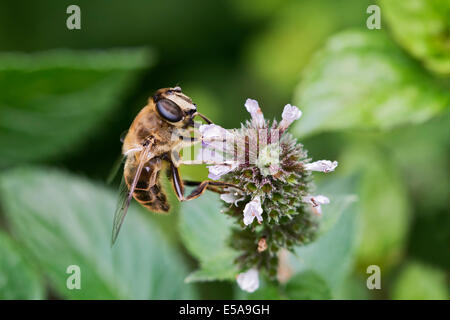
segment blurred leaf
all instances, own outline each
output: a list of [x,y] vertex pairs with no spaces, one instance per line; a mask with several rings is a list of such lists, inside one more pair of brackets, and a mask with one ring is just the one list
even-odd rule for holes
[[288,297],[292,299],[299,300],[308,300],[331,299],[331,293],[329,288],[325,280],[319,275],[316,272],[309,270],[296,274],[296,275],[290,279],[286,285],[285,292]]
[[232,260],[238,255],[227,244],[228,238],[230,233],[231,219],[220,212],[221,206],[218,196],[209,192],[207,192],[199,198],[195,200],[187,202],[183,202],[181,206],[179,226],[180,234],[184,244],[191,254],[199,260],[201,269],[188,276],[186,282],[199,281],[226,280],[234,280],[238,271]]
[[374,264],[379,265],[384,271],[396,264],[402,256],[410,223],[411,212],[406,187],[395,164],[387,157],[384,149],[375,148],[375,142],[366,136],[361,136],[360,140],[344,152],[340,162],[342,172],[349,172],[361,171],[362,175],[358,190],[358,211],[361,215],[361,224],[358,232],[359,242],[357,253],[358,263],[365,273],[366,266]]
[[[199,112],[205,115],[214,122],[218,121],[223,117],[227,115],[226,110],[223,110],[221,107],[220,97],[212,89],[205,86],[199,81],[192,80],[182,87],[183,91],[188,95],[193,98]],[[197,121],[203,121],[198,117],[194,119]],[[207,70],[211,71],[212,68],[207,68]],[[201,77],[204,74],[200,73]],[[217,70],[212,70],[214,72]],[[210,74],[208,78],[211,76]]]
[[450,2],[447,0],[380,0],[382,15],[388,21],[390,29],[401,45],[413,55],[422,60],[428,68],[436,72],[446,74],[450,74],[450,38],[449,34],[450,26]]
[[236,12],[238,17],[244,20],[252,19],[259,19],[266,18],[272,15],[284,4],[290,1],[286,0],[249,0],[245,1],[235,0],[230,1],[232,7]]
[[[186,299],[194,297],[193,289],[183,281],[187,271],[180,256],[167,242],[164,234],[147,219],[142,216],[135,206],[131,206],[117,243],[112,249],[110,242],[112,222],[117,197],[111,192],[86,180],[64,173],[52,170],[26,168],[13,170],[6,173],[0,178],[0,199],[9,224],[13,233],[27,252],[40,266],[56,292],[61,296],[74,299]],[[68,276],[65,271],[69,265],[78,265],[81,270],[81,290],[67,290],[66,283]]]
[[371,291],[367,287],[366,281],[367,279],[367,275],[359,275],[350,273],[347,277],[334,296],[334,299],[341,300],[369,300]]
[[[0,49],[29,51],[60,47],[65,48],[104,48],[149,45],[164,51],[161,57],[167,63],[159,74],[154,84],[159,83],[155,88],[160,87],[162,81],[179,81],[178,72],[181,63],[189,64],[186,59],[200,61],[233,49],[242,36],[242,27],[233,18],[232,12],[224,1],[216,2],[201,0],[193,0],[189,2],[181,0],[160,1],[134,0],[132,5],[126,5],[120,0],[110,0],[106,6],[104,0],[93,0],[78,2],[82,12],[82,30],[70,30],[66,28],[66,8],[75,2],[68,0],[57,1],[27,2],[27,11],[17,4],[0,2]],[[166,79],[166,69],[170,75]]]
[[[256,75],[269,83],[270,91],[275,89],[284,94],[290,95],[299,78],[300,73],[312,55],[328,36],[343,27],[348,27],[360,24],[365,15],[368,0],[348,0],[344,1],[322,0],[314,1],[288,1],[281,6],[279,10],[272,10],[273,16],[266,29],[259,33],[249,42],[245,57],[248,65]],[[239,1],[242,8],[249,7],[253,13],[264,7],[268,7],[265,1]],[[272,0],[270,6],[279,5]]]
[[73,151],[85,139],[94,133],[96,128],[104,123],[107,115],[117,107],[123,94],[133,83],[138,71],[148,66],[150,62],[149,50],[144,49],[120,49],[105,51],[80,51],[58,50],[31,54],[17,53],[0,53],[0,60],[0,124],[0,165],[45,159]]
[[450,110],[419,126],[400,128],[386,134],[382,139],[383,144],[391,151],[395,160],[404,173],[404,177],[408,184],[414,204],[420,202],[425,210],[421,210],[415,205],[415,211],[421,215],[431,215],[441,211],[446,211],[448,207],[447,202],[441,199],[450,199],[450,168],[448,164],[450,163],[450,141],[448,138],[448,128],[450,128]]
[[394,284],[392,296],[392,299],[399,300],[445,300],[449,299],[449,295],[445,272],[438,269],[415,262],[412,262],[405,266],[398,276]]
[[[333,296],[337,289],[338,290],[349,270],[352,262],[353,252],[355,248],[356,218],[354,199],[353,195],[344,194],[353,187],[354,180],[347,178],[334,178],[340,182],[332,183],[336,189],[334,191],[334,195],[330,193],[324,193],[319,187],[319,193],[324,194],[330,198],[330,204],[323,206],[323,216],[328,215],[336,215],[339,217],[332,227],[331,227],[313,243],[299,248],[295,250],[295,255],[291,255],[290,259],[290,263],[294,272],[301,272],[312,271],[322,278],[330,289]],[[340,202],[347,203],[347,206],[339,205],[333,208],[332,203]],[[344,211],[341,213],[336,211],[338,208]]]
[[433,208],[419,206],[416,210],[420,214],[415,217],[410,233],[408,244],[408,255],[446,270],[450,270],[450,258],[448,254],[450,241],[450,216],[448,210],[448,201],[443,200],[442,206],[443,208],[437,212],[432,211]]
[[294,101],[303,111],[302,121],[298,121],[295,130],[297,134],[304,135],[322,131],[357,128],[358,129],[388,129],[398,125],[410,123],[421,123],[448,107],[450,103],[450,96],[446,90],[440,87],[412,60],[390,41],[384,33],[369,31],[347,31],[334,36],[328,41],[325,47],[315,57],[304,73],[304,77],[297,91]]
[[352,176],[338,176],[330,177],[332,176],[325,177],[317,183],[318,185],[318,190],[315,194],[322,194],[327,196],[330,200],[329,204],[322,206],[323,213],[321,218],[320,225],[319,236],[326,233],[333,228],[344,212],[352,206],[356,202],[358,202],[358,196],[354,194],[357,181],[358,181],[358,177],[356,174]]
[[200,261],[201,266],[199,270],[195,271],[188,276],[185,280],[187,283],[199,281],[229,280],[234,279],[237,273],[237,270],[233,263],[235,256],[232,252],[225,251],[218,256],[211,259],[208,257],[201,257],[206,259]]
[[0,300],[33,299],[40,299],[44,298],[44,288],[36,273],[25,260],[16,245],[10,240],[8,235],[0,231]]

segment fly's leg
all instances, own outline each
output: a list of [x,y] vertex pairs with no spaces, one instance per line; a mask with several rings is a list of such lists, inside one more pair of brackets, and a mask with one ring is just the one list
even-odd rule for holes
[[233,188],[240,189],[240,188],[230,183],[215,181],[206,180],[201,182],[196,182],[188,181],[186,185],[196,185],[196,187],[186,198],[184,195],[184,184],[179,174],[178,168],[171,162],[170,172],[171,170],[171,178],[174,189],[176,194],[179,201],[186,201],[198,198],[198,197],[204,193],[207,189],[214,192],[223,193],[225,188]]
[[183,164],[188,164],[186,165],[195,164],[200,164],[200,162],[194,159],[195,160],[185,160],[180,156],[180,152],[183,148],[190,147],[200,142],[201,142],[201,140],[195,137],[194,137],[179,135],[178,138],[180,141],[172,150],[170,153],[170,161],[177,167],[178,167]]
[[[211,184],[208,184],[207,189],[214,192],[221,194],[226,193],[226,192],[223,187],[215,186]],[[183,180],[183,184],[186,186],[199,186],[202,182],[197,181]],[[213,182],[215,181],[211,181],[209,182]],[[235,187],[234,185],[233,187]]]

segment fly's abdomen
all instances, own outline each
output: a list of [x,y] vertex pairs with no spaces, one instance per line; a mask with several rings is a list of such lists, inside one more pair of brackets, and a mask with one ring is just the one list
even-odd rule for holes
[[[166,196],[159,180],[159,169],[150,163],[144,167],[139,177],[133,193],[135,200],[148,209],[155,212],[168,212],[170,208]],[[136,173],[134,168],[130,168],[130,170],[126,176],[126,182],[129,188],[130,187]]]
[[159,182],[147,190],[136,190],[133,194],[134,198],[142,205],[151,211],[160,212],[169,212],[170,206],[168,203],[167,198]]

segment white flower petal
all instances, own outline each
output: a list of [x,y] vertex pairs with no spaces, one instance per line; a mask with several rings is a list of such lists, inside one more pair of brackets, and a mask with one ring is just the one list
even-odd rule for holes
[[254,216],[248,215],[246,216],[244,216],[243,221],[245,225],[248,225],[252,223],[254,219]]
[[302,113],[296,106],[293,106],[289,104],[286,104],[282,113],[282,119],[294,121],[299,119],[301,117]]
[[247,99],[245,103],[245,106],[247,110],[251,115],[253,122],[259,127],[263,127],[265,123],[264,117],[262,112],[257,101],[252,99]]
[[316,205],[318,206],[313,206],[312,209],[314,213],[320,216],[322,215],[322,210],[321,205]]
[[199,127],[199,131],[201,134],[203,139],[226,138],[228,132],[229,131],[217,125],[213,124],[208,124],[206,125],[202,125]]
[[286,130],[293,121],[297,120],[301,117],[302,113],[296,106],[293,106],[289,104],[287,104],[284,108],[283,112],[282,113],[282,121],[280,122],[280,126],[279,126],[281,130]]
[[[232,203],[236,206],[238,206],[238,202],[242,201],[245,198],[240,192],[236,191],[230,191],[226,193],[220,195],[220,197],[224,202],[228,203]],[[226,191],[230,190],[227,187]]]
[[315,195],[315,201],[320,204],[329,204],[330,202],[329,198],[325,196],[321,195],[317,195],[316,197]]
[[316,214],[321,215],[322,213],[321,205],[324,204],[329,204],[330,202],[330,200],[325,196],[321,195],[318,195],[314,196],[307,196],[303,197],[302,201],[311,205],[313,210]]
[[197,155],[196,160],[200,161],[205,164],[220,164],[225,163],[225,158],[222,153],[218,152],[215,148],[211,148],[207,145],[202,145],[202,147],[200,151],[199,151]]
[[209,171],[209,175],[208,176],[210,179],[217,180],[223,175],[233,170],[237,167],[235,164],[220,164],[222,165],[218,165],[210,166],[208,167]]
[[320,160],[315,162],[307,164],[304,165],[305,170],[316,171],[328,173],[329,172],[334,171],[338,164],[338,162],[336,161],[322,160]]
[[245,106],[247,110],[250,114],[256,113],[259,109],[260,110],[259,104],[256,100],[252,99],[247,99],[245,103]]
[[229,203],[234,203],[237,199],[238,198],[234,195],[235,194],[231,192],[229,193],[225,193],[220,195],[220,200],[221,198],[224,202]]
[[236,279],[239,286],[243,291],[250,292],[250,293],[256,291],[259,287],[259,277],[258,270],[254,268],[251,269],[245,272],[238,274],[237,278]]
[[303,197],[303,202],[308,203],[314,206],[322,204],[329,204],[330,201],[329,200],[326,196],[321,195],[318,195],[314,196],[307,196]]
[[227,156],[234,155],[234,134],[230,131],[223,128],[217,125],[211,124],[207,125],[202,125],[198,128],[201,135],[202,144],[202,148],[214,149],[220,152],[229,153],[231,154]]
[[269,171],[270,175],[274,176],[275,175],[281,170],[280,166],[277,164],[271,164],[269,167]]
[[255,217],[260,224],[263,220],[261,213],[262,214],[263,210],[261,206],[260,196],[256,196],[253,200],[247,203],[244,209],[244,216],[243,220],[245,225],[250,225],[253,221]]

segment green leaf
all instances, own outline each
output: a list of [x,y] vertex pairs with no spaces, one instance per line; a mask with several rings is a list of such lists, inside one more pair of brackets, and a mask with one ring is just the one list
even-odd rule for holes
[[411,262],[403,268],[394,283],[392,292],[392,299],[399,300],[447,300],[450,298],[448,288],[446,281],[446,275],[444,271],[416,262]]
[[366,273],[358,275],[354,274],[355,273],[350,273],[344,281],[337,292],[336,291],[333,298],[339,300],[369,300],[371,292],[367,287],[366,281],[368,275]]
[[407,56],[382,32],[366,31],[347,31],[333,36],[316,56],[303,74],[303,79],[297,90],[294,101],[303,111],[303,118],[295,124],[294,132],[302,136],[323,131],[351,129],[388,129],[403,124],[423,122],[450,106],[450,96],[447,90],[438,86],[412,59]]
[[[54,170],[23,168],[7,172],[0,179],[0,198],[8,222],[15,236],[31,258],[38,264],[49,280],[51,286],[60,296],[75,299],[187,299],[195,297],[192,287],[183,282],[187,272],[184,262],[177,251],[168,243],[164,234],[132,204],[130,208],[116,245],[111,249],[110,242],[113,215],[117,200],[115,194],[84,179]],[[69,290],[66,286],[68,275],[66,271],[69,265],[78,265],[81,271],[81,290]]]
[[291,299],[300,300],[310,300],[327,299],[331,299],[331,293],[329,288],[325,280],[319,275],[316,272],[309,270],[297,274],[290,279],[286,285],[285,292],[287,296]]
[[264,18],[274,14],[280,6],[287,2],[286,0],[268,0],[264,1],[252,0],[244,1],[232,0],[230,3],[231,7],[235,12],[236,18],[246,20],[254,19],[256,20]]
[[71,152],[77,147],[100,126],[104,123],[108,116],[119,104],[126,90],[133,84],[138,72],[149,65],[150,61],[149,51],[145,49],[120,49],[105,51],[81,51],[59,50],[31,54],[17,53],[0,53],[0,60],[0,140],[0,166],[57,157],[63,154]]
[[343,213],[353,204],[358,201],[358,196],[354,194],[359,177],[355,174],[350,176],[345,176],[323,177],[318,184],[319,191],[315,193],[326,195],[330,200],[329,204],[322,206],[323,213],[321,218],[320,225],[319,236],[326,233],[335,226]]
[[450,168],[447,163],[450,163],[450,155],[448,151],[448,128],[450,128],[450,109],[448,111],[437,117],[419,126],[398,129],[388,133],[382,139],[383,144],[389,149],[402,171],[404,178],[414,193],[415,205],[419,200],[427,210],[415,210],[417,214],[428,216],[439,211],[446,211],[447,207],[447,203],[441,199],[450,199]]
[[413,55],[423,61],[428,68],[435,72],[445,74],[450,74],[450,38],[449,34],[450,24],[450,2],[447,0],[411,0],[407,1],[399,0],[381,0],[380,3],[383,18],[385,17],[394,36],[401,45]]
[[[324,280],[333,295],[339,288],[351,267],[353,255],[355,247],[356,227],[355,195],[344,195],[352,186],[355,178],[333,178],[337,181],[332,182],[333,179],[326,179],[335,187],[334,194],[331,193],[321,192],[327,189],[319,189],[319,193],[324,194],[330,199],[330,204],[323,206],[323,216],[330,215],[334,215],[338,216],[336,222],[323,234],[314,242],[306,246],[300,247],[295,250],[295,255],[291,255],[289,260],[294,272],[301,272],[312,271]],[[338,205],[334,209],[332,205],[337,202],[346,203],[347,205]],[[335,211],[338,207],[342,212]]]
[[353,146],[346,150],[340,162],[342,172],[352,172],[360,170],[362,173],[358,191],[359,200],[358,209],[361,219],[359,234],[359,243],[357,251],[358,264],[364,269],[369,265],[375,264],[380,266],[385,273],[397,263],[402,256],[409,226],[411,213],[407,191],[403,180],[394,162],[386,156],[384,150],[376,148],[376,143],[363,135]]
[[221,204],[217,195],[207,192],[197,199],[192,201],[182,203],[180,211],[179,229],[183,243],[192,255],[198,259],[200,263],[200,269],[189,276],[186,280],[187,282],[196,281],[229,280],[234,280],[238,271],[233,261],[237,255],[226,243],[230,234],[230,228],[232,224],[232,220],[220,212],[221,208]]
[[0,300],[33,299],[40,299],[44,298],[44,288],[35,271],[25,259],[19,251],[18,247],[14,244],[7,234],[0,231]]
[[[273,16],[261,32],[250,38],[245,51],[246,66],[260,79],[265,87],[259,88],[259,92],[274,92],[282,94],[284,100],[292,93],[292,89],[298,81],[300,73],[308,62],[313,54],[329,36],[343,27],[361,25],[361,19],[365,19],[365,10],[368,5],[366,0],[331,1],[327,0],[303,1],[287,1],[275,11],[271,8],[275,3],[267,5],[269,1],[235,1],[240,4],[239,17],[246,17],[247,22],[250,17],[245,8],[254,15],[263,7],[270,12]],[[278,116],[282,107],[278,105],[270,111]],[[268,111],[269,105],[264,104],[264,114]]]

